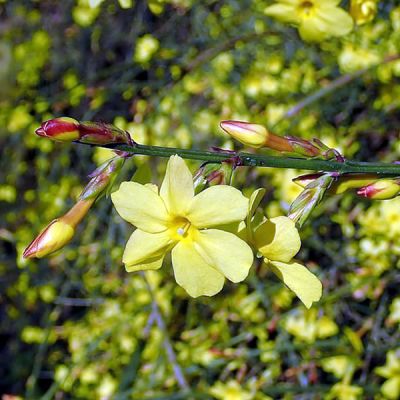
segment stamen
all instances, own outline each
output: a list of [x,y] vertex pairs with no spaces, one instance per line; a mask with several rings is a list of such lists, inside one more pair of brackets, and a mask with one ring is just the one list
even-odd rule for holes
[[177,231],[178,235],[183,236],[186,234],[190,227],[190,222],[185,223],[182,227],[181,227],[177,229]]

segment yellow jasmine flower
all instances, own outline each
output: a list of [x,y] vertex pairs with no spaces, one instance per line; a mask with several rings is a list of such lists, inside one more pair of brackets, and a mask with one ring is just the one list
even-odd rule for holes
[[115,207],[121,217],[137,227],[128,241],[123,256],[123,261],[128,272],[161,268],[165,254],[172,249],[172,262],[176,281],[194,298],[203,295],[212,296],[222,289],[225,277],[233,282],[243,281],[247,276],[253,260],[252,250],[245,242],[233,234],[222,230],[210,228],[243,220],[247,214],[248,201],[239,190],[227,185],[219,185],[210,187],[195,196],[192,176],[183,159],[176,155],[169,159],[166,174],[159,192],[156,185],[142,185],[136,182],[123,182],[118,190],[111,195]]
[[378,0],[351,0],[350,9],[350,13],[357,25],[361,25],[372,21],[377,13],[377,4]]
[[350,15],[338,6],[339,0],[277,0],[276,4],[270,6],[265,9],[265,14],[275,18],[283,22],[291,23],[298,26],[299,32],[302,39],[308,41],[321,41],[333,36],[342,36],[347,34],[353,29],[353,21]]
[[239,229],[239,234],[246,237],[248,242],[251,243],[265,263],[286,285],[289,289],[293,291],[306,307],[310,308],[313,302],[319,300],[322,294],[322,285],[318,278],[313,274],[304,266],[292,259],[300,251],[301,243],[300,237],[293,221],[287,217],[283,216],[267,219],[261,214],[255,212],[266,190],[258,189],[252,195],[249,202],[249,210],[244,229]]
[[241,385],[235,380],[231,380],[226,383],[218,382],[214,384],[210,391],[210,393],[214,398],[222,400],[250,400],[255,397],[249,392],[243,389]]
[[394,400],[399,399],[400,395],[400,348],[388,352],[386,356],[386,365],[375,368],[375,372],[379,375],[387,379],[381,387],[381,391],[385,398]]

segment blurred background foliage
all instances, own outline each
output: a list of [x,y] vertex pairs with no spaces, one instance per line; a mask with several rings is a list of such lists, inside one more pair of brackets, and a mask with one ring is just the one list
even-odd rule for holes
[[[217,126],[221,119],[238,119],[265,124],[279,134],[292,134],[306,138],[317,137],[342,151],[346,157],[367,161],[394,161],[400,158],[400,61],[384,62],[386,57],[400,54],[400,8],[396,0],[378,1],[378,13],[371,22],[356,27],[349,35],[315,44],[303,43],[295,29],[263,15],[269,0],[118,0],[0,0],[0,207],[2,216],[0,224],[0,392],[5,400],[19,397],[29,399],[284,399],[398,399],[400,395],[400,257],[400,199],[374,203],[349,195],[329,197],[302,231],[303,246],[299,258],[324,281],[323,300],[307,311],[282,284],[257,265],[243,284],[226,284],[222,293],[213,298],[190,299],[175,282],[169,265],[147,275],[125,273],[120,257],[131,229],[114,211],[108,198],[99,201],[81,225],[72,244],[47,260],[23,261],[23,249],[47,222],[64,213],[76,200],[91,171],[110,155],[110,151],[85,146],[55,144],[32,134],[42,121],[62,114],[81,120],[107,121],[128,130],[138,143],[204,149],[212,146],[235,147]],[[248,193],[259,186],[268,189],[264,207],[269,216],[284,214],[299,190],[290,180],[300,171],[245,168],[237,173],[236,185]],[[137,167],[143,180],[159,183],[167,161],[137,157],[126,163],[122,178],[130,180]],[[301,102],[322,89],[327,94],[303,108]],[[341,76],[347,76],[346,85],[336,85]],[[340,5],[348,10],[347,0]]]

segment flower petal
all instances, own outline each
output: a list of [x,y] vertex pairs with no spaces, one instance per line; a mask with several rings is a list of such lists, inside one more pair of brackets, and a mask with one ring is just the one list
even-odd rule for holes
[[254,238],[255,244],[259,252],[266,258],[270,260],[285,262],[289,262],[297,253],[301,246],[301,242],[299,234],[292,220],[284,216],[279,216],[265,221],[265,222],[258,226],[254,233]]
[[125,249],[122,262],[128,267],[140,264],[154,262],[160,259],[167,251],[169,247],[173,244],[167,231],[159,233],[150,233],[137,229],[132,234],[127,243]]
[[127,272],[133,272],[149,270],[156,270],[160,268],[161,268],[164,259],[164,255],[155,261],[152,261],[147,263],[143,263],[132,265],[125,265],[125,268]]
[[247,219],[247,224],[250,225],[251,218],[252,218],[256,211],[266,192],[266,189],[262,188],[259,188],[254,191],[251,195],[251,196],[249,200],[248,212]]
[[279,4],[274,4],[268,7],[264,10],[264,14],[277,19],[282,22],[294,23],[298,22],[298,18],[295,1],[288,1],[286,2],[279,2]]
[[176,154],[169,159],[166,172],[160,191],[160,195],[164,202],[169,213],[180,216],[184,215],[194,195],[193,178],[191,173],[183,159]]
[[157,193],[153,189],[135,182],[123,182],[118,190],[111,194],[112,201],[117,211],[122,218],[134,225],[140,229],[152,233],[161,232],[167,229],[166,224],[168,220],[168,215],[163,201]]
[[327,30],[330,35],[337,36],[342,36],[348,34],[353,28],[354,23],[352,17],[346,11],[339,7],[334,6],[319,6],[317,13],[317,18],[324,22],[329,27]]
[[221,291],[224,283],[224,276],[218,271],[209,265],[200,255],[195,249],[191,241],[181,241],[172,249],[172,261],[176,282],[187,291],[190,296],[195,297],[202,296],[200,295],[212,296]]
[[217,269],[227,278],[233,282],[239,282],[244,280],[247,276],[253,261],[253,254],[251,248],[242,240],[233,234],[221,230],[212,229],[200,231],[194,243],[196,249],[207,263]]
[[200,229],[234,222],[243,220],[246,216],[248,207],[248,200],[239,190],[227,185],[217,185],[208,188],[194,197],[188,210],[187,217],[193,225]]
[[310,308],[313,302],[317,301],[321,298],[322,292],[322,285],[319,279],[304,266],[296,262],[285,263],[283,262],[272,261],[268,264],[272,270],[285,284],[288,288],[294,292],[307,308]]
[[303,20],[299,28],[299,32],[302,39],[308,41],[321,41],[331,36],[341,36],[345,35],[351,31],[353,27],[353,21],[350,15],[342,9],[337,7],[327,7],[318,7],[314,16]]

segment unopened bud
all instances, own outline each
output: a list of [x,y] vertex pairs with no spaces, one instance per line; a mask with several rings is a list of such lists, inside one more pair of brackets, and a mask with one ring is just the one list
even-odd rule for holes
[[68,213],[61,217],[54,220],[45,228],[39,234],[28,246],[23,253],[23,258],[42,258],[64,247],[72,238],[75,232],[75,229],[78,224],[87,213],[94,201],[95,200],[82,200],[77,203],[74,206]]
[[328,173],[322,175],[316,179],[312,180],[305,188],[303,192],[297,197],[291,205],[288,213],[288,217],[294,221],[300,228],[308,218],[317,205],[321,202],[327,190],[331,185],[335,178],[335,177]]
[[111,189],[113,182],[118,175],[124,163],[125,157],[116,156],[99,167],[90,175],[91,179],[80,195],[77,203],[63,216],[52,221],[31,243],[25,250],[23,254],[23,258],[42,258],[64,247],[72,238],[75,232],[76,227],[88,212],[90,208],[99,196]]
[[[333,195],[337,194],[341,194],[347,191],[354,189],[358,189],[375,182],[378,180],[378,176],[375,174],[364,174],[356,173],[354,174],[345,174],[336,176],[335,179],[329,188],[328,193]],[[304,188],[313,181],[323,175],[323,173],[314,173],[310,174],[302,175],[293,179],[293,182]]]
[[346,174],[338,177],[329,189],[329,194],[341,194],[349,190],[362,188],[364,186],[369,185],[377,181],[378,177],[376,174]]
[[248,146],[257,148],[262,147],[265,143],[267,139],[269,134],[265,127],[261,125],[239,121],[226,120],[228,121],[221,121],[220,126],[224,131],[230,135],[235,139]]
[[303,188],[304,188],[312,182],[323,175],[323,173],[314,173],[310,174],[307,174],[299,176],[291,180],[295,183]]
[[381,179],[367,186],[360,188],[357,192],[358,195],[371,199],[378,200],[386,200],[394,198],[400,194],[400,184],[399,180],[395,179]]
[[132,140],[128,132],[122,130],[112,125],[103,123],[86,121],[84,122],[80,122],[74,119],[67,117],[58,118],[52,119],[42,123],[40,127],[35,132],[37,135],[48,138],[55,141],[66,142],[78,142],[88,144],[100,145],[113,144],[125,144],[132,145]]
[[78,140],[80,137],[79,126],[79,122],[72,118],[66,117],[62,117],[49,120],[41,124],[40,128],[36,129],[35,133],[40,136],[48,138],[55,141],[66,142],[70,142]]
[[79,140],[80,143],[91,144],[103,145],[108,144],[125,144],[132,145],[132,140],[129,133],[114,126],[109,124],[94,122],[86,121],[80,123],[80,128],[79,128],[81,136]]
[[233,165],[228,162],[223,162],[220,164],[210,163],[206,163],[201,166],[196,172],[193,178],[194,188],[196,194],[208,187],[216,185],[225,184],[229,184],[232,176],[233,169]]
[[91,179],[82,192],[79,197],[81,199],[90,199],[92,198],[97,199],[98,197],[109,189],[110,189],[115,179],[118,175],[124,163],[125,159],[126,158],[117,156],[107,161],[89,175]]
[[377,13],[377,0],[351,0],[350,13],[352,17],[357,25],[361,25],[369,22],[373,20],[373,19]]
[[285,136],[285,138],[289,141],[291,148],[291,152],[294,152],[300,155],[307,157],[315,157],[320,156],[321,152],[318,148],[308,141],[297,137],[291,136]]

